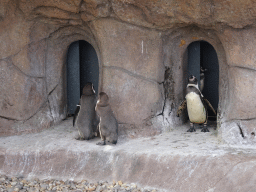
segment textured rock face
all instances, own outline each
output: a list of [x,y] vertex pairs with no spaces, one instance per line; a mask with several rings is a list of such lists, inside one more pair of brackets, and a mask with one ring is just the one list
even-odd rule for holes
[[93,22],[94,29],[97,31],[98,38],[101,42],[101,46],[102,56],[104,65],[102,77],[103,79],[103,91],[109,94],[112,107],[120,123],[139,125],[149,117],[154,115],[159,111],[161,111],[163,103],[162,86],[158,84],[163,81],[164,66],[161,62],[161,40],[159,32],[145,30],[141,28],[128,25],[113,20],[105,19],[105,20]]
[[229,143],[254,143],[256,142],[254,137],[255,133],[255,123],[256,115],[255,111],[256,107],[255,98],[256,94],[255,87],[256,89],[255,80],[256,70],[255,59],[255,47],[254,45],[255,41],[253,37],[255,36],[255,29],[249,28],[250,29],[237,30],[225,29],[223,33],[219,35],[220,38],[226,51],[226,57],[228,65],[230,66],[228,72],[229,81],[228,100],[225,110],[226,115],[223,115],[223,122],[228,121],[220,126],[220,134],[222,139]]
[[[127,0],[68,0],[64,1],[56,0],[29,1],[25,0],[1,0],[0,5],[0,126],[1,135],[7,135],[38,131],[60,121],[66,117],[67,106],[66,87],[66,54],[69,46],[73,41],[84,40],[90,43],[95,49],[98,55],[100,70],[100,80],[99,91],[104,91],[109,94],[113,110],[120,124],[124,129],[147,130],[149,135],[167,130],[183,121],[175,117],[175,112],[179,103],[184,97],[187,46],[194,41],[204,40],[212,44],[218,55],[220,71],[218,123],[221,138],[226,137],[230,134],[237,136],[225,140],[231,143],[235,141],[245,143],[254,142],[254,136],[255,128],[252,122],[256,119],[255,86],[255,35],[255,28],[256,4],[252,1],[220,1],[216,0],[188,1],[141,0],[137,1]],[[240,133],[242,129],[244,138]]]
[[242,2],[234,2],[230,0],[225,2],[216,0],[212,1],[208,0],[195,0],[191,1],[187,0],[183,1],[174,1],[176,0],[169,1],[159,0],[161,1],[151,0],[152,1],[144,0],[137,1],[131,0],[117,0],[107,1],[103,0],[95,1],[92,0],[84,2],[82,6],[83,14],[82,18],[86,21],[96,19],[94,18],[106,17],[110,15],[129,23],[145,27],[162,29],[171,28],[182,25],[196,24],[215,28],[217,24],[221,23],[237,28],[242,28],[248,25],[254,24],[254,18],[256,14],[254,7],[255,7],[255,2],[251,1]]
[[256,99],[255,101],[256,90],[255,71],[247,68],[231,68],[229,77],[230,81],[230,100],[229,119],[252,119],[256,117],[255,111],[256,107]]

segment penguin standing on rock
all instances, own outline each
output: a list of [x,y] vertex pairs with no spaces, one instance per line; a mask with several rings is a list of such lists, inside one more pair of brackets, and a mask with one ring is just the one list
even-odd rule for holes
[[189,77],[189,81],[186,90],[186,94],[185,99],[181,104],[178,109],[177,114],[178,117],[185,108],[187,107],[188,114],[190,122],[190,129],[187,130],[187,132],[192,132],[196,131],[194,127],[194,123],[199,124],[204,124],[204,128],[200,131],[205,132],[209,132],[207,125],[208,114],[207,113],[207,104],[215,114],[216,116],[216,113],[214,109],[210,103],[202,94],[198,86],[198,82],[196,77],[192,75],[192,76]]
[[95,109],[97,114],[100,119],[100,121],[98,127],[102,141],[97,143],[97,145],[105,145],[107,141],[113,144],[116,144],[118,139],[118,123],[114,115],[110,105],[109,103],[109,99],[108,95],[104,92],[100,92],[99,96]]
[[79,104],[76,109],[73,121],[73,126],[75,126],[78,130],[78,135],[76,137],[77,140],[87,140],[92,139],[95,135],[95,134],[97,127],[97,122],[98,124],[95,108],[97,100],[97,97],[92,83],[88,83],[84,86],[83,91],[82,96],[81,96]]

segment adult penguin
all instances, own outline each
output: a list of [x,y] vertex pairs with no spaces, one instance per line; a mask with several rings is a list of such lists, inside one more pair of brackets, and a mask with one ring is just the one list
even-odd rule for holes
[[116,144],[118,139],[118,123],[111,108],[109,101],[109,97],[108,96],[105,92],[101,92],[99,95],[99,96],[95,109],[97,114],[100,119],[99,125],[98,126],[101,138],[102,141],[97,143],[97,145],[105,145],[107,141],[113,144]]
[[192,76],[189,77],[189,81],[187,85],[186,92],[185,100],[182,102],[178,109],[177,114],[178,117],[185,108],[187,108],[187,110],[190,122],[190,129],[187,130],[187,132],[192,132],[196,131],[194,127],[194,124],[204,124],[203,129],[200,131],[205,132],[209,132],[207,125],[208,114],[207,113],[207,107],[208,105],[215,114],[216,116],[216,113],[214,109],[210,103],[202,94],[198,86],[198,82],[196,77],[192,75]]
[[88,140],[93,138],[97,129],[97,126],[98,122],[95,110],[96,103],[97,101],[97,97],[92,83],[88,83],[84,86],[83,91],[82,96],[81,96],[79,104],[76,109],[73,121],[73,126],[75,126],[78,130],[78,134],[76,137],[77,140]]

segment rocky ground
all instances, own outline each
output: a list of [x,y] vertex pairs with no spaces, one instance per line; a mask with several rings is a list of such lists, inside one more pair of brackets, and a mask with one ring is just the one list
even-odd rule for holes
[[72,125],[72,119],[68,119],[50,129],[37,133],[5,137],[1,137],[0,142],[0,191],[21,191],[25,192],[40,191],[48,192],[53,191],[70,191],[77,192],[82,191],[113,192],[124,192],[128,191],[133,192],[152,192],[154,188],[159,192],[202,192],[243,191],[255,191],[256,176],[255,172],[256,168],[256,150],[255,145],[228,145],[218,140],[217,132],[213,123],[208,126],[210,132],[205,133],[201,132],[200,127],[196,125],[196,132],[188,133],[189,124],[185,124],[181,126],[174,127],[168,132],[150,137],[144,137],[132,139],[124,137],[120,137],[116,145],[111,145],[99,146],[95,144],[101,140],[98,137],[88,141],[79,141],[73,138],[77,132]]
[[133,183],[129,184],[124,183],[120,181],[109,183],[105,181],[101,181],[94,183],[89,182],[85,180],[78,182],[73,181],[69,180],[65,181],[56,180],[50,179],[52,180],[41,180],[37,179],[27,180],[23,178],[9,177],[2,175],[0,178],[0,191],[3,192],[53,192],[57,191],[70,192],[88,192],[92,191],[101,192],[155,192],[159,191],[155,189],[150,189],[138,188],[136,184]]

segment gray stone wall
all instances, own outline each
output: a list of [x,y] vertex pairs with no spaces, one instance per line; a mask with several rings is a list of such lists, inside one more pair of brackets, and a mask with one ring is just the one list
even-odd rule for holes
[[175,128],[177,124],[183,123],[184,119],[177,119],[175,115],[178,105],[184,97],[186,58],[187,47],[192,41],[204,40],[211,44],[217,52],[220,68],[218,126],[220,139],[229,143],[241,143],[246,144],[255,142],[256,96],[255,85],[256,55],[255,40],[255,26],[256,6],[254,2],[212,1],[153,1],[143,0],[137,1],[97,0],[68,0],[64,1],[56,0],[2,0],[0,6],[0,135],[4,136],[39,131],[58,123],[66,117],[67,108],[66,87],[66,54],[69,46],[73,41],[84,40],[90,43],[95,49],[99,57],[100,75],[99,91],[104,91],[109,94],[112,107],[120,125],[120,132],[133,137],[137,136],[152,135]]

